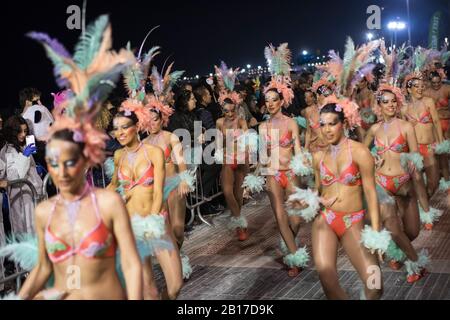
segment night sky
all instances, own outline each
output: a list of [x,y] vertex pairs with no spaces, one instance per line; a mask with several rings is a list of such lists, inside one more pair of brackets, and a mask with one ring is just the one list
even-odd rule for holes
[[[366,8],[373,4],[383,7],[382,16],[382,30],[376,32],[378,36],[385,36],[388,41],[391,35],[386,29],[387,22],[398,17],[406,22],[406,0],[368,0],[320,1],[316,0],[302,1],[231,0],[225,1],[199,0],[171,1],[167,0],[151,1],[128,0],[119,2],[87,0],[87,22],[91,21],[101,14],[108,13],[112,22],[114,43],[116,49],[131,41],[133,47],[138,47],[148,30],[157,25],[161,26],[149,38],[146,49],[154,45],[162,46],[162,53],[155,63],[160,67],[168,56],[175,62],[175,69],[186,70],[188,76],[205,75],[213,71],[213,65],[223,60],[229,65],[243,67],[249,63],[253,65],[265,65],[263,50],[268,43],[278,44],[287,41],[295,56],[303,50],[325,54],[330,48],[342,51],[347,36],[351,36],[357,44],[363,42],[368,31],[366,25]],[[21,88],[33,85],[43,92],[42,102],[50,107],[51,101],[50,93],[58,90],[53,79],[52,67],[41,46],[23,35],[29,31],[43,31],[60,40],[71,52],[80,34],[80,30],[70,30],[66,28],[67,13],[66,8],[73,3],[82,6],[82,0],[60,1],[41,0],[33,2],[14,0],[3,5],[2,26],[3,33],[2,60],[5,66],[3,77],[6,83],[2,91],[3,95],[1,113],[6,115],[18,106],[18,93]],[[436,10],[442,11],[444,20],[442,34],[449,36],[449,0],[410,0],[412,45],[428,45],[428,28],[431,17]],[[407,30],[398,33],[398,43],[407,41]]]

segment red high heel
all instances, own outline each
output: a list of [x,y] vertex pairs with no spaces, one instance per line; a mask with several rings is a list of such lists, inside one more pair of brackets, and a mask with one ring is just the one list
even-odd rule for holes
[[404,264],[398,261],[392,260],[390,261],[389,262],[389,267],[394,270],[400,270],[402,267],[403,265]]
[[238,238],[239,241],[244,241],[248,239],[249,238],[249,234],[247,229],[240,228],[236,228],[236,231]]
[[288,269],[288,276],[290,277],[294,277],[298,276],[298,275],[302,270],[301,268],[297,267],[293,267]]
[[427,271],[425,270],[427,269],[423,268],[419,271],[421,272],[418,274],[409,275],[407,278],[407,282],[411,284],[418,281],[425,276]]
[[428,223],[424,225],[425,230],[431,231],[433,228],[433,224]]

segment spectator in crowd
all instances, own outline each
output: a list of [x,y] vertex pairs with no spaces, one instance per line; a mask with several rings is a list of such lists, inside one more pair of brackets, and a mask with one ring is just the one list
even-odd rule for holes
[[[38,197],[41,197],[42,191],[42,180],[38,174],[32,154],[37,149],[33,144],[26,145],[26,137],[29,133],[29,129],[26,120],[19,116],[12,116],[5,124],[4,129],[6,144],[0,151],[0,159],[5,163],[5,168],[0,179],[5,179],[9,181],[20,179],[24,179],[30,182],[35,188]],[[10,216],[12,232],[17,233],[34,233],[34,200],[37,200],[27,185],[13,186],[9,191],[10,209]]]
[[29,135],[33,135],[35,136],[37,152],[33,156],[37,164],[45,167],[45,140],[48,129],[55,120],[49,110],[41,104],[41,93],[36,88],[24,88],[19,94],[19,102],[22,109],[21,116],[27,121],[29,129]]
[[211,103],[212,97],[209,91],[203,86],[198,86],[194,91],[194,95],[197,102],[194,111],[197,117],[202,123],[202,127],[206,129],[206,130],[210,129],[215,128],[215,123],[212,116],[211,111],[207,110],[207,106]]
[[246,102],[245,102],[248,95],[248,92],[246,87],[242,85],[236,85],[235,87],[235,91],[239,94],[242,101],[242,102],[238,107],[238,117],[244,119],[247,123],[249,128],[255,127],[258,123],[256,119],[255,119],[250,111],[248,106]]

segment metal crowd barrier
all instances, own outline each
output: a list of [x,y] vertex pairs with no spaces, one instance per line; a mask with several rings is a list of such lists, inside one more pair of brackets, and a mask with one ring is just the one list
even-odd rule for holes
[[[38,204],[38,202],[42,200],[42,197],[40,198],[33,184],[29,181],[25,179],[16,179],[18,180],[7,181],[6,195],[8,202],[8,213],[11,218],[11,206],[10,197],[11,189],[21,185],[20,190],[22,190],[22,186],[25,185],[31,190],[34,207]],[[30,271],[22,270],[15,262],[14,267],[15,272],[11,275],[0,280],[0,286],[10,282],[15,281],[16,283],[16,291],[21,287],[22,281],[22,276],[26,275]],[[13,224],[10,217],[11,234],[14,234],[15,232]],[[25,218],[27,223],[29,218],[26,214]],[[3,214],[3,212],[0,213]]]
[[199,165],[196,172],[196,182],[195,191],[189,194],[186,200],[186,207],[190,210],[191,214],[190,219],[186,225],[190,226],[194,222],[196,213],[201,221],[211,227],[214,226],[204,218],[200,210],[200,206],[209,202],[223,194],[220,187],[220,174],[216,179],[216,183],[213,189],[214,193],[208,197],[205,196],[203,190],[202,171]]

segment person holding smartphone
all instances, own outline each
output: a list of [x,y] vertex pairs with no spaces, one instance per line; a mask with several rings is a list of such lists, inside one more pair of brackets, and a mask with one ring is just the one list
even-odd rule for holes
[[[1,178],[10,181],[24,179],[32,183],[37,192],[37,196],[40,197],[42,192],[42,181],[36,169],[36,164],[32,156],[36,149],[35,145],[30,137],[28,139],[30,143],[27,145],[27,137],[29,134],[29,128],[25,119],[20,116],[13,116],[6,121],[4,128],[6,143],[0,152],[0,159],[7,165]],[[28,233],[34,233],[34,195],[28,186],[23,184],[11,186],[9,191],[10,207],[10,215],[12,232],[17,233],[25,232]]]

